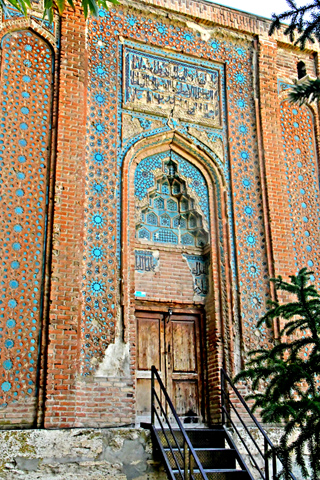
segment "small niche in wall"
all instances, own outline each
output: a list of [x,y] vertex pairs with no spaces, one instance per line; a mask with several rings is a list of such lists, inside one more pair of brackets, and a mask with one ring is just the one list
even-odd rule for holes
[[302,79],[303,78],[307,75],[306,66],[304,62],[303,61],[299,61],[297,64],[297,71],[298,79]]

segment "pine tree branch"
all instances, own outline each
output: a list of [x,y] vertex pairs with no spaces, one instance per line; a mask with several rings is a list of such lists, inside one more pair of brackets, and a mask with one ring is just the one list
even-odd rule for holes
[[[311,469],[313,480],[320,478],[320,388],[318,382],[320,375],[320,296],[313,285],[308,284],[312,273],[303,268],[296,276],[290,276],[290,282],[286,282],[280,277],[273,279],[277,289],[290,293],[296,299],[286,303],[273,302],[269,311],[260,319],[259,323],[270,323],[273,318],[279,317],[283,319],[284,325],[281,331],[280,342],[270,349],[263,348],[250,352],[245,369],[237,375],[236,380],[250,380],[253,393],[248,397],[253,401],[253,410],[260,409],[263,421],[284,423],[284,433],[281,438],[277,451],[283,461],[284,469],[281,475],[288,479],[291,462],[290,453],[294,452],[305,478],[308,477],[308,464]],[[306,461],[304,449],[309,444],[310,461]],[[295,431],[299,432],[296,438],[292,441],[292,435]]]
[[[290,41],[304,49],[307,41],[314,43],[315,39],[320,41],[320,0],[314,0],[309,4],[298,7],[295,2],[291,0],[286,0],[289,7],[288,10],[278,15],[276,14],[272,14],[272,23],[269,30],[269,35],[273,35],[274,31],[280,29],[282,25],[281,22],[289,22],[289,25],[285,29],[284,33],[289,36]],[[297,38],[294,37],[298,34]]]
[[300,105],[307,103],[311,103],[319,100],[320,96],[320,79],[318,78],[313,80],[311,79],[300,84],[295,84],[292,88],[289,93],[289,100],[294,103],[298,103]]

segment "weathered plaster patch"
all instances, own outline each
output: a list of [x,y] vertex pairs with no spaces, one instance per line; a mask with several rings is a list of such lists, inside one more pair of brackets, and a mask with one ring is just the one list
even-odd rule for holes
[[138,118],[135,118],[130,115],[126,114],[123,114],[122,136],[122,140],[124,141],[130,138],[134,137],[139,134],[143,131],[143,129],[139,122]]
[[157,129],[163,126],[162,121],[153,119],[146,118],[137,114],[133,115],[127,114],[123,114],[122,117],[123,122],[122,125],[122,141],[125,142],[130,139],[138,135],[143,132],[152,130]]
[[129,344],[124,343],[121,338],[116,338],[114,344],[110,344],[106,350],[104,358],[99,366],[95,376],[100,377],[111,377],[126,378],[130,377],[130,365]]
[[201,37],[202,40],[207,41],[209,40],[212,34],[212,30],[199,25],[193,22],[187,21],[186,24],[187,27],[191,29],[200,33]]

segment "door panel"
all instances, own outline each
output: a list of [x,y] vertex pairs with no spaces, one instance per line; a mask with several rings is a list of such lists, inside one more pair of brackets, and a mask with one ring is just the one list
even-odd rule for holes
[[170,348],[172,351],[172,373],[185,372],[191,372],[196,373],[197,365],[195,322],[175,320],[171,322],[172,337]]
[[152,365],[155,365],[158,370],[161,370],[161,354],[160,356],[161,342],[160,334],[161,320],[158,318],[139,318],[138,325],[138,339],[137,366],[138,370],[151,370]]
[[169,319],[167,313],[141,312],[136,312],[137,326],[137,415],[142,416],[150,415],[151,366],[155,364],[177,411],[178,415],[189,418],[189,420],[185,419],[186,423],[191,422],[190,417],[200,417],[201,411],[202,374],[200,332],[200,317],[195,315],[174,315]]
[[167,327],[168,335],[168,348],[172,353],[168,356],[167,369],[167,387],[169,394],[173,398],[173,402],[176,407],[179,416],[186,417],[195,416],[199,416],[201,411],[200,406],[201,376],[200,328],[198,316],[181,316],[173,315],[170,322]]
[[199,399],[198,384],[197,380],[191,381],[189,380],[185,381],[173,380],[173,398],[175,407],[177,412],[179,416],[199,416]]
[[164,344],[163,323],[163,315],[144,312],[136,312],[137,326],[137,370],[136,374],[137,384],[137,415],[145,417],[150,415],[151,407],[151,368],[154,364],[162,377],[162,370],[164,365],[163,360],[163,348]]

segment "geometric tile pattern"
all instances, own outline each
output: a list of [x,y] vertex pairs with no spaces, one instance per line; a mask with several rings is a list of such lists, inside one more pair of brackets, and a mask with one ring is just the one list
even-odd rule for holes
[[[205,218],[209,218],[209,202],[207,185],[203,175],[195,166],[174,152],[171,155],[172,160],[177,163],[178,169],[177,174],[187,181],[187,186],[189,190],[194,192],[199,199],[199,204],[202,212]],[[170,151],[148,157],[147,157],[139,163],[135,171],[135,194],[139,200],[143,199],[147,194],[148,189],[152,188],[155,184],[153,171],[162,170],[163,168],[162,160],[164,159],[168,160],[170,156]]]
[[[317,273],[316,278],[319,278],[319,259],[320,255],[319,246],[319,178],[315,140],[314,121],[313,114],[307,106],[298,107],[284,100],[281,104],[281,119],[283,146],[288,186],[288,194],[290,210],[290,221],[295,265],[299,271],[303,266]],[[313,275],[311,281],[316,280]]]
[[7,34],[2,40],[1,84],[0,89],[1,106],[0,159],[0,283],[1,287],[0,308],[0,377],[0,396],[3,403],[15,401],[21,396],[34,395],[37,371],[39,329],[42,315],[42,296],[46,230],[48,152],[50,147],[53,61],[51,50],[46,42],[36,35],[25,29]]
[[191,191],[194,191],[195,195],[199,200],[199,204],[200,208],[203,213],[204,217],[209,221],[209,201],[208,190],[206,182],[201,172],[193,165],[191,163],[175,154],[173,154],[172,158],[179,161],[179,171],[182,178],[187,178],[187,185]]
[[[201,136],[223,139],[225,160],[215,159],[223,174],[228,191],[228,213],[231,249],[232,253],[231,266],[235,282],[238,286],[245,344],[253,347],[261,343],[268,334],[263,329],[255,335],[257,319],[265,312],[269,289],[262,206],[256,125],[252,67],[253,49],[250,41],[217,36],[204,40],[199,33],[182,24],[151,13],[147,15],[120,6],[106,11],[100,8],[97,19],[90,19],[87,38],[89,65],[87,134],[87,180],[85,214],[86,229],[85,248],[85,265],[83,287],[83,338],[81,356],[84,375],[94,370],[97,361],[103,357],[106,348],[114,337],[115,305],[118,301],[119,270],[120,266],[121,168],[122,160],[130,147],[140,139],[175,128],[210,155],[214,156],[208,145],[200,141]],[[219,70],[220,80],[225,86],[220,96],[222,121],[221,128],[207,127],[181,120],[163,118],[154,112],[150,114],[126,110],[122,104],[123,87],[122,83],[124,40],[118,41],[121,35],[130,48],[136,48],[152,55],[152,62],[157,57],[162,58],[164,47],[166,57],[183,65],[190,64]],[[122,131],[122,114],[132,119],[130,134]],[[224,270],[224,252],[221,250],[221,269]],[[195,129],[199,131],[198,139],[189,133]],[[219,236],[223,235],[222,224],[219,219]],[[229,137],[227,138],[227,120],[229,125]],[[213,172],[212,163],[206,167]]]
[[6,20],[16,18],[24,18],[24,14],[22,13],[14,7],[11,6],[7,6],[3,11],[4,20]]
[[163,154],[153,155],[144,159],[140,162],[136,168],[135,173],[134,183],[135,189],[135,196],[140,200],[144,199],[147,194],[149,189],[155,187],[155,177],[153,172],[157,170],[162,172],[162,160],[168,157],[168,151]]

